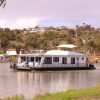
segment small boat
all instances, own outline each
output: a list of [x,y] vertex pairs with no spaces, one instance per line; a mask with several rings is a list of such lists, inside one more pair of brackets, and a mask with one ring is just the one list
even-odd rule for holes
[[50,50],[46,52],[37,52],[30,54],[20,54],[16,55],[18,56],[18,62],[16,63],[12,63],[10,64],[10,68],[16,69],[19,70],[39,70],[41,71],[44,70],[42,71],[47,70],[88,70],[95,69],[94,65],[93,64],[89,64],[87,61],[87,57],[86,54],[70,51],[58,50],[57,50]]

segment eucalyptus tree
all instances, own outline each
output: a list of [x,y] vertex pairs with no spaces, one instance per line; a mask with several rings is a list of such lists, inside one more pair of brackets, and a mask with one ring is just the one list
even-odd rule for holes
[[94,35],[94,39],[96,46],[96,48],[99,52],[100,50],[100,32]]

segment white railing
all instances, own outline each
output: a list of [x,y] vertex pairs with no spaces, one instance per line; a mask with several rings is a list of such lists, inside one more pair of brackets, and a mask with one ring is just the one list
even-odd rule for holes
[[32,63],[30,64],[29,62],[29,67],[88,67],[86,63],[76,64],[69,64],[71,63],[64,64],[60,63],[52,64],[44,64],[37,62],[34,63],[34,61],[32,65]]
[[21,66],[20,65],[20,64],[17,63],[12,63],[14,62],[10,63],[10,67],[13,68],[17,67],[22,67],[25,68],[23,67],[36,68],[67,68],[65,67],[72,68],[76,68],[80,67],[78,68],[87,67],[93,67],[88,64],[84,63],[76,64],[72,64],[68,63],[66,64],[58,63],[54,64],[56,63],[50,64],[45,64],[37,62],[29,62],[26,64],[22,64],[24,65],[21,64]]

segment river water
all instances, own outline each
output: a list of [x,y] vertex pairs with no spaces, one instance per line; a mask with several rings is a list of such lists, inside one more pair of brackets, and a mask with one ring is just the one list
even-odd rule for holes
[[100,70],[99,66],[100,64],[97,64],[96,67],[98,69],[94,70],[83,70],[65,71],[44,71],[40,72],[32,71],[33,72],[27,71],[19,71],[11,70],[9,67],[9,63],[1,63],[0,66],[0,98],[3,98],[18,95],[24,95],[26,99],[27,98],[31,98],[36,96],[40,94],[51,93],[53,92],[66,91],[70,89],[85,88],[89,87],[94,86],[100,85]]

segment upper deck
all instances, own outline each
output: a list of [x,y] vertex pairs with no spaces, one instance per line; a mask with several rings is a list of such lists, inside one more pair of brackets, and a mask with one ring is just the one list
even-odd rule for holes
[[32,52],[28,53],[21,53],[16,55],[19,56],[25,56],[30,57],[35,56],[33,57],[38,56],[42,56],[47,52],[43,50],[33,50]]

